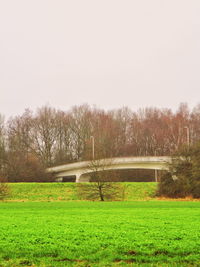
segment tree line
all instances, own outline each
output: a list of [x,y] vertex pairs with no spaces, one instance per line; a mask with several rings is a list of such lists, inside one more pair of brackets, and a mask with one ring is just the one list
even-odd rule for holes
[[65,111],[46,106],[39,108],[34,112],[28,109],[20,116],[12,117],[5,121],[3,115],[0,115],[0,168],[1,176],[7,177],[9,181],[13,182],[24,181],[42,181],[47,179],[44,169],[47,167],[66,163],[92,159],[92,136],[94,141],[95,158],[115,157],[124,156],[157,156],[171,155],[187,142],[188,136],[188,128],[190,135],[190,143],[196,143],[200,138],[200,105],[198,105],[191,111],[185,103],[179,106],[178,110],[174,112],[170,109],[148,108],[140,109],[136,112],[126,107],[118,109],[106,111],[86,104],[72,107],[69,111]]

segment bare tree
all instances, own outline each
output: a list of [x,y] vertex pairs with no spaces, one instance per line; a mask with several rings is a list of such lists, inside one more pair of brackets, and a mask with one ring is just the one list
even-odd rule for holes
[[73,161],[72,141],[72,132],[70,126],[70,118],[71,120],[70,114],[61,111],[57,111],[56,128],[57,133],[56,136],[56,141],[53,153],[53,157],[54,165],[57,165]]
[[83,160],[84,158],[87,140],[90,138],[91,134],[91,117],[92,112],[89,106],[85,104],[86,105],[77,106],[73,107],[70,113],[71,118],[70,119],[70,127],[72,136],[71,141],[71,148],[73,153],[73,157],[75,161]]
[[91,182],[89,183],[80,183],[77,185],[78,189],[78,193],[80,197],[90,200],[98,200],[103,201],[108,200],[106,201],[113,200],[122,200],[124,195],[124,187],[120,184],[116,182],[118,181],[117,174],[113,171],[108,171],[112,164],[112,159],[99,159],[95,160],[91,160],[88,165],[88,170],[90,173],[91,178]]
[[45,165],[46,166],[50,166],[53,164],[54,150],[56,145],[57,137],[57,127],[56,129],[57,123],[57,114],[55,109],[48,107],[43,107],[37,111],[36,117],[34,118],[33,123],[32,137],[35,147],[35,149],[37,153],[38,154]]
[[45,173],[45,166],[43,161],[38,152],[37,147],[34,141],[34,137],[36,132],[34,126],[34,118],[31,111],[26,110],[22,116],[15,117],[10,119],[8,123],[7,130],[7,147],[5,163],[5,171],[9,181],[13,182],[28,181],[48,181],[48,177]]

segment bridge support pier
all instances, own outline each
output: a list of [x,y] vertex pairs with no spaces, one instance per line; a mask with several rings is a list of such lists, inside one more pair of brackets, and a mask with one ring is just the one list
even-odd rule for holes
[[76,182],[75,180],[76,183],[80,182],[80,180],[81,174],[76,174]]
[[76,173],[76,181],[77,183],[82,182],[89,182],[90,180],[90,176],[86,174],[82,174],[78,173],[77,175]]

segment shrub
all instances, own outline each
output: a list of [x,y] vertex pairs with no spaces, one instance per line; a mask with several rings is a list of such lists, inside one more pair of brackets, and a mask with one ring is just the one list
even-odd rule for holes
[[166,172],[161,178],[161,180],[158,186],[157,195],[160,196],[164,196],[172,198],[183,198],[187,196],[191,195],[191,191],[190,187],[191,187],[187,180],[179,177],[178,179],[172,177],[174,176],[169,172]]
[[50,174],[45,172],[45,167],[40,160],[36,156],[29,154],[30,155],[25,155],[17,153],[10,153],[7,162],[6,168],[6,172],[8,179],[9,182],[48,182],[52,181],[52,175]]
[[161,181],[158,187],[157,195],[161,196],[174,197],[174,198],[191,196],[195,198],[200,198],[200,143],[193,145],[189,150],[187,146],[178,151],[174,157],[169,167],[170,172],[166,173],[161,177]]
[[0,178],[0,200],[2,200],[6,198],[10,193],[10,189],[4,178]]

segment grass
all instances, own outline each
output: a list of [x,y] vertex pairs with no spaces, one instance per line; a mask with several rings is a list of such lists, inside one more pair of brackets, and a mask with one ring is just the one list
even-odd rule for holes
[[79,201],[77,196],[76,183],[19,183],[9,184],[12,193],[4,202],[0,202],[0,267],[38,266],[110,266],[200,266],[200,235],[199,230],[200,202],[177,202],[159,201],[154,198],[156,187],[156,183],[123,183],[125,187],[125,202],[107,202],[107,203]]
[[[14,201],[61,201],[78,200],[76,189],[76,183],[12,183],[14,184],[9,184],[11,192],[10,196],[7,197],[7,200]],[[153,198],[156,190],[156,183],[144,183],[122,183],[125,187],[125,200],[129,201],[136,200],[144,200]]]
[[200,207],[200,202],[135,201],[131,202],[95,202],[73,201],[64,202],[0,202],[0,222],[1,226],[0,237],[0,266],[6,267],[13,266],[114,266],[200,266],[200,233],[199,229]]

